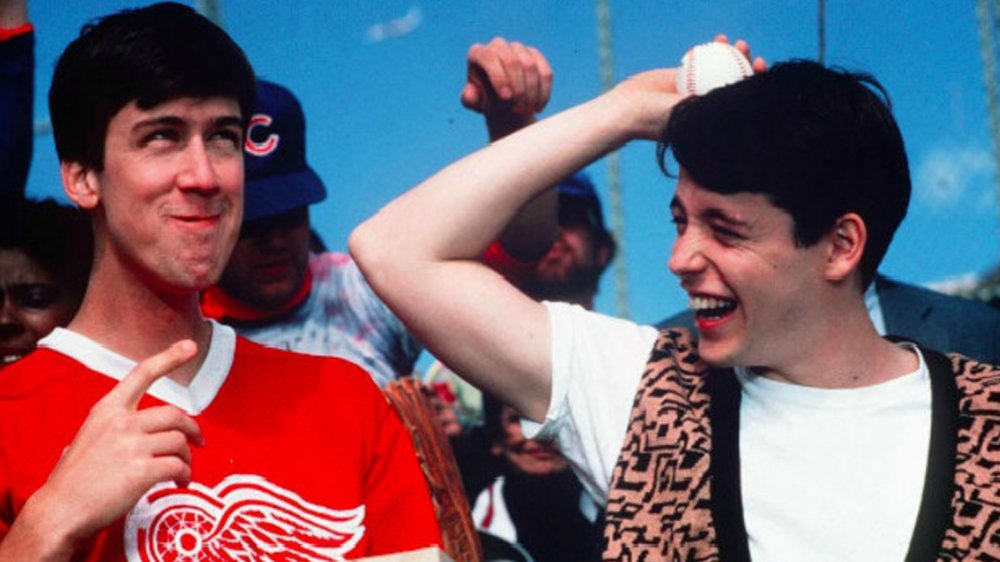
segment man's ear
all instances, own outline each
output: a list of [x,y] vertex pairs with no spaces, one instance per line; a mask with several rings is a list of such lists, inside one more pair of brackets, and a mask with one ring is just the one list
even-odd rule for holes
[[595,256],[596,264],[602,273],[614,258],[617,248],[614,238],[609,232],[591,232],[591,238],[596,246]]
[[864,221],[858,214],[851,212],[840,217],[836,222],[831,232],[827,235],[829,248],[825,270],[826,278],[832,281],[840,281],[846,279],[853,273],[857,271],[867,242],[867,231]]
[[597,250],[597,254],[596,259],[599,270],[603,271],[608,266],[612,256],[612,249],[609,244],[600,244]]
[[95,208],[100,200],[100,186],[96,172],[90,167],[78,162],[62,161],[60,165],[61,178],[66,195],[81,208],[88,210]]

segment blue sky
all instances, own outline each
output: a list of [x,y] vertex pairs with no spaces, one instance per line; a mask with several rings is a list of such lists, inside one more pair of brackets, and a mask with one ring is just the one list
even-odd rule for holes
[[[329,188],[329,199],[313,208],[313,223],[332,249],[344,249],[350,229],[389,200],[457,158],[482,146],[487,137],[480,117],[462,108],[457,99],[465,77],[465,54],[470,44],[501,36],[535,45],[548,57],[556,73],[553,96],[545,115],[595,96],[600,91],[595,3],[526,0],[442,2],[420,1],[222,0],[222,23],[243,47],[260,75],[290,87],[300,97],[307,115],[309,160]],[[907,145],[915,191],[909,213],[883,265],[883,271],[903,280],[921,284],[985,272],[1000,262],[1000,230],[981,56],[973,0],[885,2],[827,0],[827,62],[873,73],[888,89]],[[816,4],[805,0],[719,0],[711,2],[652,0],[611,1],[616,79],[653,67],[676,65],[686,48],[723,32],[750,40],[754,52],[772,61],[817,56]],[[621,150],[624,238],[631,317],[652,323],[686,306],[685,298],[665,266],[673,239],[667,208],[674,182],[658,172],[652,143],[634,143]],[[55,58],[89,18],[143,2],[97,0],[84,2],[33,2],[29,10],[38,30],[37,119],[47,119],[46,94]],[[62,198],[51,136],[38,137],[28,194]],[[606,275],[598,301],[598,309],[614,313],[612,278]],[[606,166],[599,162],[588,168],[603,194],[607,188]]]

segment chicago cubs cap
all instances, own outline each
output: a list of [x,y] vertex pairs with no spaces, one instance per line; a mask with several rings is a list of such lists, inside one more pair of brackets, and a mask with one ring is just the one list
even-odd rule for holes
[[305,119],[300,103],[291,91],[277,84],[264,80],[258,80],[258,101],[257,110],[249,121],[244,148],[245,162],[245,196],[244,221],[277,215],[322,201],[326,196],[325,186],[318,176],[309,166],[306,160]]
[[600,230],[605,230],[601,203],[595,188],[588,175],[583,172],[577,172],[562,181],[557,187],[559,195],[560,223],[564,224],[571,223],[579,223],[581,219],[592,228]]

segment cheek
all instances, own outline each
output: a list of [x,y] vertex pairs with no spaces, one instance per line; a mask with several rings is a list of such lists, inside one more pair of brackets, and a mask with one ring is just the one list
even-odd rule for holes
[[590,235],[585,231],[578,229],[567,229],[564,235],[564,240],[570,247],[574,249],[574,253],[581,256],[589,253],[588,250],[592,245],[592,241]]
[[216,169],[219,180],[220,187],[229,194],[231,198],[242,203],[243,198],[244,184],[244,165],[242,155],[239,158],[227,159],[217,165]]
[[227,261],[225,268],[226,274],[231,274],[238,277],[244,274],[252,268],[255,262],[256,254],[252,240],[246,239],[237,239],[233,249]]
[[301,256],[305,256],[307,259],[310,246],[311,236],[310,226],[306,225],[295,229],[294,246],[295,244],[296,253]]
[[66,325],[72,317],[73,311],[71,306],[59,306],[55,305],[43,310],[31,310],[21,315],[25,326],[29,332],[33,334],[35,338],[40,338],[50,333],[54,328]]

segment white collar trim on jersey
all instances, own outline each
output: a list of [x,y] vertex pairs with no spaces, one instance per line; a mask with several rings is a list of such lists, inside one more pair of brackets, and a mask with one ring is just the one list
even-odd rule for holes
[[[147,393],[192,415],[198,415],[209,406],[226,380],[233,362],[236,339],[235,332],[229,327],[210,320],[212,332],[208,353],[204,362],[188,386],[183,386],[165,377],[158,380],[152,385]],[[116,353],[85,336],[63,328],[57,328],[37,344],[63,354],[81,363],[90,369],[119,381],[136,366],[137,362]]]

